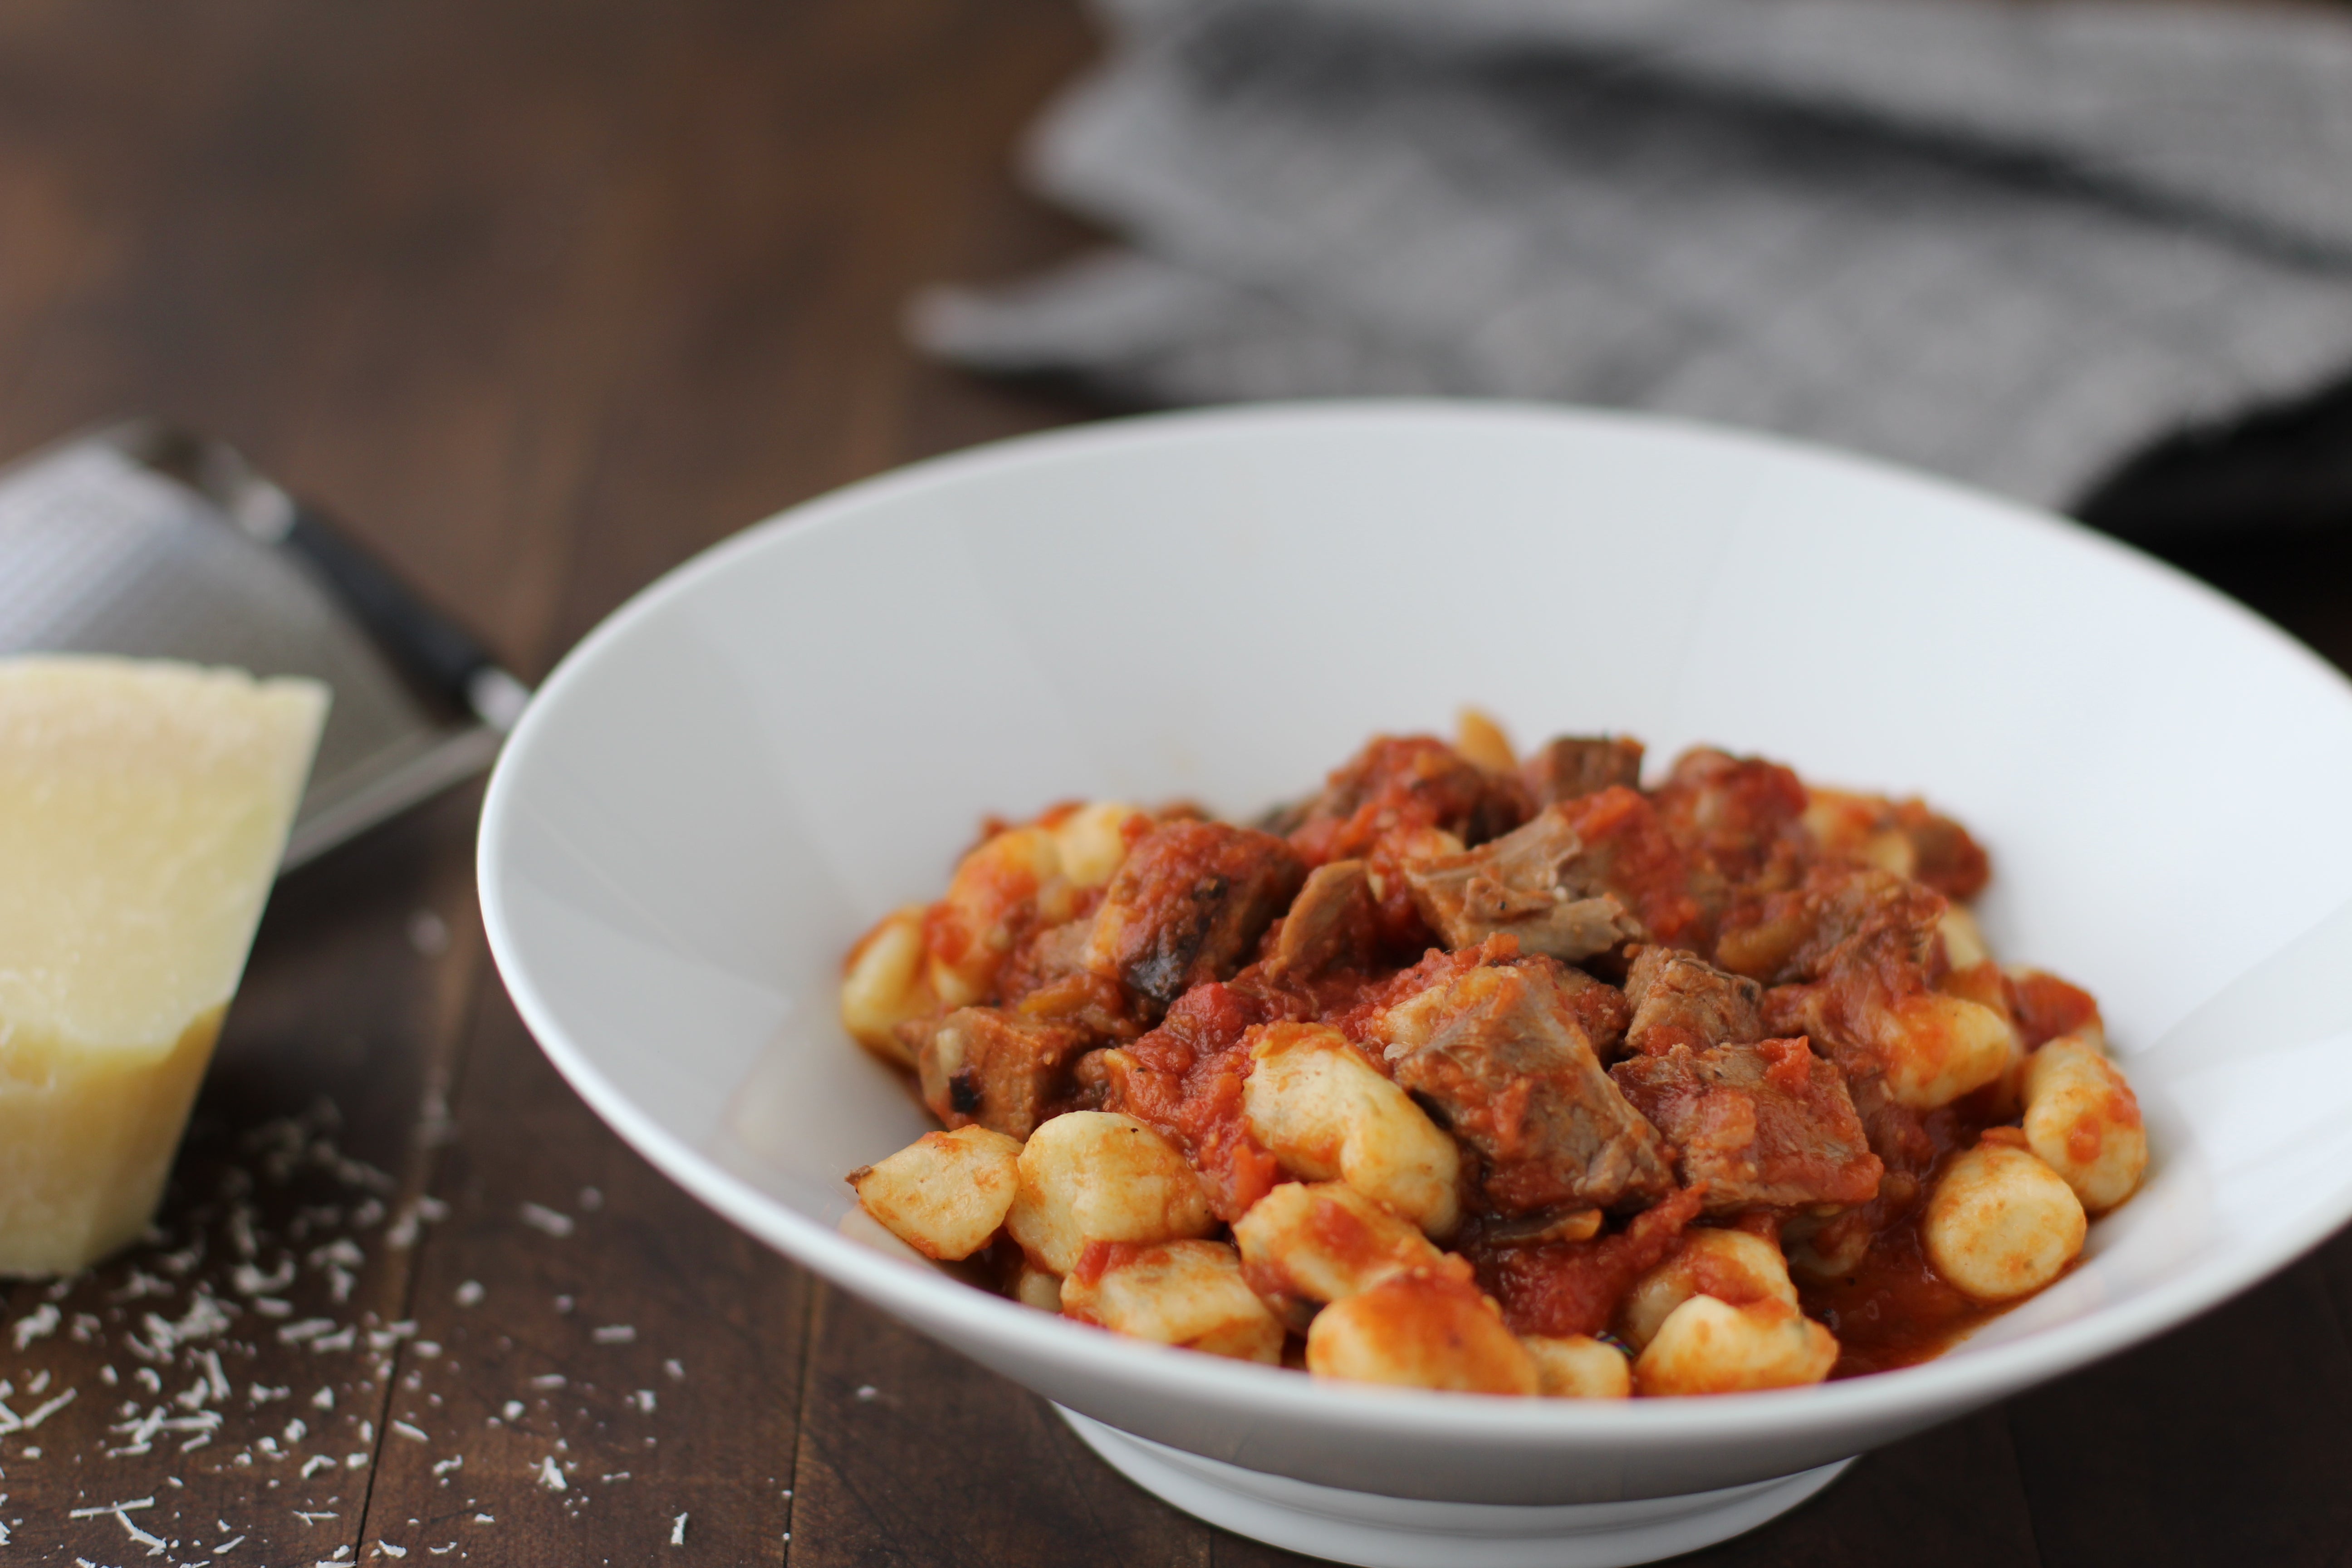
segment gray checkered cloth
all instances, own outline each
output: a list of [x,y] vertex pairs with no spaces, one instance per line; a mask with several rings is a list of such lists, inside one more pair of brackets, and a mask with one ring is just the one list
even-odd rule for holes
[[2037,502],[2062,504],[2153,437],[2294,399],[2352,370],[2352,13],[2059,1],[2027,6],[1981,0],[1105,0],[1108,58],[1053,109],[1032,141],[1027,173],[1040,192],[1114,229],[1127,245],[1010,288],[936,289],[915,301],[910,330],[927,350],[982,371],[1074,379],[1110,400],[1150,405],[1341,394],[1431,394],[1548,399],[1646,408],[1785,432],[1906,461]]

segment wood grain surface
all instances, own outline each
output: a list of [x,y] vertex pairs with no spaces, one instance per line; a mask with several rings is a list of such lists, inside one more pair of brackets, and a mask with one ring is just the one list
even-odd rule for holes
[[[908,459],[1081,416],[1086,410],[941,372],[901,347],[898,312],[924,282],[1013,273],[1088,243],[1012,188],[1018,131],[1091,46],[1065,0],[420,0],[374,5],[277,0],[20,0],[0,9],[0,455],[130,410],[168,415],[232,439],[289,484],[340,510],[380,552],[534,676],[631,591],[708,543],[781,506]],[[63,1286],[0,1283],[0,1404],[39,1423],[0,1434],[0,1563],[341,1563],[1264,1564],[1306,1561],[1209,1529],[1133,1489],[1094,1459],[1040,1401],[815,1283],[687,1199],[609,1135],[535,1050],[487,963],[471,889],[476,792],[460,792],[290,877],[278,888],[154,1237]],[[1866,1459],[1796,1513],[1699,1559],[1736,1564],[2337,1563],[2352,1547],[2352,1246],[2340,1238],[2269,1284],[2155,1343]],[[2352,561],[2324,528],[2256,550],[2187,542],[2188,559],[2343,661],[2352,658]],[[2158,470],[2110,497],[2112,514],[2178,497]]]

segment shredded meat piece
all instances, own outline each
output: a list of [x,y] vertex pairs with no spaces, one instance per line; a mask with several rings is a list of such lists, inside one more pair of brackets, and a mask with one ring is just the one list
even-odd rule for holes
[[[1116,980],[1084,968],[1083,957],[1093,929],[1091,904],[1083,917],[1039,931],[1017,946],[999,973],[996,1000],[1007,1013],[1029,1020],[1068,1025],[1082,1029],[1097,1044],[1133,1037],[1140,1030],[1129,1007],[1126,993]],[[921,1026],[913,1047],[919,1051],[932,1025]]]
[[1085,973],[1084,956],[1093,928],[1092,915],[1100,897],[1097,889],[1088,900],[1080,918],[1034,931],[1015,944],[996,976],[996,998],[1008,1003],[1075,975]]
[[1578,799],[1612,786],[1637,788],[1645,749],[1640,741],[1623,737],[1562,737],[1550,741],[1521,763],[1521,773],[1537,807]]
[[1828,863],[1811,868],[1800,886],[1743,900],[1726,917],[1714,956],[1720,966],[1773,985],[1818,981],[1834,971],[1870,967],[1915,974],[1924,989],[1937,927],[1948,905],[1944,898],[1920,884],[1874,868]]
[[1883,1165],[1871,1152],[1843,1076],[1798,1037],[1696,1049],[1679,1042],[1662,1053],[1633,1055],[1610,1073],[1628,1100],[1674,1145],[1682,1181],[1706,1188],[1706,1213],[1721,1215],[1752,1208],[1843,1207],[1867,1203],[1877,1195]]
[[1624,1042],[1633,1015],[1627,994],[1574,966],[1542,956],[1529,956],[1514,961],[1515,966],[1543,971],[1556,990],[1562,1005],[1583,1030],[1597,1057],[1604,1062],[1612,1059]]
[[1716,968],[1691,952],[1653,945],[1638,949],[1628,974],[1624,995],[1633,1011],[1624,1043],[1636,1053],[1660,1054],[1679,1045],[1697,1048],[1753,1041],[1762,1037],[1762,986],[1754,980]]
[[1941,951],[1934,939],[1948,902],[1925,886],[1869,867],[1826,863],[1813,868],[1799,888],[1745,903],[1727,919],[1717,950],[1717,962],[1729,970],[1773,982],[1761,1005],[1765,1030],[1779,1037],[1806,1036],[1844,1072],[1862,1106],[1864,1080],[1882,1071],[1885,1064],[1874,1042],[1895,1005],[1932,989],[1931,960]]
[[1377,1028],[1394,1078],[1481,1158],[1480,1195],[1496,1213],[1522,1214],[1542,1207],[1639,1207],[1674,1186],[1667,1152],[1655,1130],[1629,1105],[1603,1070],[1553,968],[1522,963],[1473,968],[1391,1007]]
[[1183,821],[1162,824],[1136,843],[1106,891],[1083,956],[1086,968],[1122,984],[1145,1018],[1154,1016],[1194,984],[1228,978],[1244,964],[1267,926],[1286,908],[1305,879],[1306,868],[1284,840],[1257,831],[1217,823]]
[[1284,917],[1266,932],[1262,963],[1266,975],[1276,980],[1311,979],[1336,971],[1361,971],[1377,963],[1382,944],[1378,905],[1365,861],[1351,859],[1326,863],[1311,872]]
[[1550,1336],[1597,1335],[1607,1329],[1620,1300],[1635,1280],[1666,1258],[1687,1226],[1700,1214],[1706,1196],[1700,1189],[1678,1189],[1633,1218],[1622,1231],[1579,1242],[1546,1242],[1531,1246],[1495,1245],[1475,1235],[1463,1243],[1482,1287],[1501,1304],[1507,1323],[1516,1333]]
[[1402,829],[1436,828],[1473,847],[1520,825],[1531,811],[1525,786],[1517,778],[1479,768],[1443,742],[1430,736],[1377,737],[1358,756],[1329,775],[1324,791],[1306,805],[1288,837],[1310,865],[1367,855],[1381,837]]
[[1650,803],[1633,790],[1612,785],[1597,794],[1548,807],[1524,826],[1478,849],[1436,859],[1405,874],[1423,916],[1451,947],[1465,947],[1503,931],[1515,935],[1525,949],[1577,963],[1632,940],[1683,944],[1701,935],[1706,911],[1693,893],[1693,871]]
[[951,1012],[932,1026],[919,1054],[919,1075],[926,1103],[950,1129],[977,1123],[1017,1139],[1026,1139],[1045,1115],[1048,1105],[1068,1087],[1068,1068],[1093,1041],[1087,1030],[1068,1025],[1016,1016],[996,1008],[969,1007]]
[[1642,927],[1622,900],[1610,889],[1564,808],[1549,808],[1528,825],[1477,849],[1436,859],[1404,873],[1416,907],[1450,948],[1462,948],[1507,931],[1527,950],[1574,963],[1641,937]]
[[1669,945],[1702,948],[1712,930],[1713,908],[1721,900],[1674,841],[1656,808],[1646,797],[1630,789],[1614,786],[1590,796],[1550,808],[1563,813],[1586,847],[1587,862],[1604,887],[1622,900],[1652,941]]
[[1799,827],[1808,803],[1806,789],[1791,769],[1759,759],[1734,757],[1711,748],[1697,748],[1678,758],[1667,780],[1651,795],[1667,831],[1696,865],[1730,882],[1753,882],[1772,865],[1793,866],[1803,853]]

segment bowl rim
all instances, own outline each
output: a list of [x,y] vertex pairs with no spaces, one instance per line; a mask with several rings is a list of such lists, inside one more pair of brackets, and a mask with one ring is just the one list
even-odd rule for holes
[[959,1337],[924,1331],[966,1354],[962,1339],[1145,1394],[1230,1405],[1306,1425],[1392,1427],[1423,1439],[1484,1444],[1611,1439],[1642,1447],[1864,1427],[1978,1405],[2132,1347],[2268,1279],[2352,1220],[2352,1177],[2263,1243],[2018,1340],[1900,1369],[1813,1386],[1696,1399],[1536,1400],[1343,1384],[1139,1342],[1041,1312],[874,1249],[770,1195],[639,1109],[564,1030],[530,971],[501,876],[533,742],[641,626],[743,559],[791,539],[852,526],[868,510],[987,476],[1140,447],[1255,433],[1392,425],[1537,426],[1695,447],[1954,501],[2105,555],[2114,568],[2162,580],[2319,673],[2352,705],[2352,681],[2312,649],[2236,600],[2131,546],[2030,506],[1887,461],[1758,431],[1654,414],[1511,401],[1373,397],[1276,402],[1128,416],[1008,437],[908,464],[799,501],[697,552],[631,595],[559,659],[503,748],[486,790],[477,848],[478,890],[490,956],[525,1025],[561,1075],[614,1131],[672,1181],[742,1229],[871,1305],[921,1326],[951,1320]]

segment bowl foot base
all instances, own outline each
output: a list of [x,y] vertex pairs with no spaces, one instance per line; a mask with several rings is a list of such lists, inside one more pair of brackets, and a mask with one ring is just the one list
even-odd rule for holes
[[1486,1505],[1397,1499],[1321,1486],[1250,1470],[1139,1438],[1056,1405],[1061,1415],[1097,1455],[1145,1489],[1197,1518],[1248,1537],[1298,1552],[1367,1568],[1620,1568],[1690,1552],[1748,1531],[1799,1505],[1829,1484],[1854,1461],[1849,1458],[1798,1474],[1714,1491],[1620,1502],[1546,1506]]

